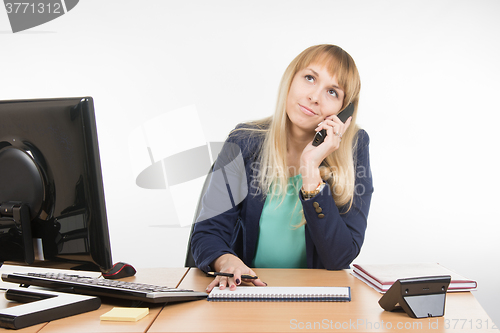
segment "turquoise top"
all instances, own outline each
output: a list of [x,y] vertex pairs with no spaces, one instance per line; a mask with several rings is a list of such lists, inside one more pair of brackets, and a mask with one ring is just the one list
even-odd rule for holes
[[266,268],[307,268],[307,264],[305,240],[305,226],[296,227],[303,220],[302,206],[299,199],[299,190],[302,185],[302,179],[300,174],[289,178],[286,196],[280,205],[281,198],[268,195],[266,199],[260,219],[259,232],[255,257],[252,263],[253,267]]

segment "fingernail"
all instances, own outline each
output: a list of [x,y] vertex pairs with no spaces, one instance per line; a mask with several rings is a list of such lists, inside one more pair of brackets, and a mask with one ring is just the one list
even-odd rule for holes
[[235,281],[237,285],[240,285],[241,282],[240,279],[236,279],[236,281]]
[[319,127],[323,122],[320,122],[317,126]]
[[268,284],[266,282],[262,282],[267,286]]

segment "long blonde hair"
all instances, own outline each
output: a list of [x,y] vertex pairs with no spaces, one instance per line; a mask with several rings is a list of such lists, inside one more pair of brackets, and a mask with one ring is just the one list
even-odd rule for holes
[[289,65],[283,74],[279,88],[276,108],[274,116],[252,122],[248,129],[262,133],[266,136],[260,152],[259,171],[257,176],[260,189],[266,194],[276,195],[283,198],[287,192],[288,180],[291,175],[287,163],[287,131],[289,120],[286,111],[286,101],[292,81],[296,73],[313,63],[324,65],[331,76],[336,75],[340,88],[344,91],[343,109],[352,102],[354,108],[352,122],[348,129],[343,135],[340,147],[325,159],[320,168],[321,177],[329,184],[335,203],[339,207],[349,204],[349,210],[353,200],[355,183],[355,156],[353,152],[356,148],[356,135],[359,128],[356,124],[356,120],[360,89],[360,78],[354,61],[350,55],[337,45],[323,44],[310,47],[298,55]]

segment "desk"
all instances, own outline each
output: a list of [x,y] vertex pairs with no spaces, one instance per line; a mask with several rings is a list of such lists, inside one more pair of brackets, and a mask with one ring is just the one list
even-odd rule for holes
[[[254,269],[260,278],[271,286],[351,286],[352,301],[344,303],[326,302],[211,302],[204,300],[154,306],[150,307],[150,315],[137,322],[100,322],[99,316],[118,304],[103,304],[98,310],[15,331],[2,329],[0,331],[19,332],[63,333],[92,332],[221,332],[237,331],[242,332],[267,332],[278,331],[307,332],[311,331],[334,332],[473,332],[483,333],[500,332],[492,328],[493,323],[474,297],[470,292],[454,293],[447,293],[445,316],[431,319],[412,319],[404,313],[383,311],[377,303],[381,295],[351,275],[349,270],[342,271],[270,269]],[[123,280],[201,290],[204,290],[212,279],[197,269],[174,268],[140,269],[136,275]],[[5,307],[7,302],[3,299],[0,306]]]
[[[498,330],[491,329],[492,322],[475,298],[470,292],[452,293],[447,294],[445,317],[438,317],[430,319],[413,319],[403,312],[386,312],[378,304],[380,294],[350,274],[349,270],[340,271],[288,269],[254,269],[260,278],[270,286],[351,286],[352,302],[219,302],[197,301],[166,306],[152,325],[148,332],[222,332],[235,331],[242,332],[275,331],[284,332],[288,331],[297,332],[313,331],[358,332],[498,332]],[[191,269],[181,283],[179,287],[200,290],[204,290],[212,278],[206,276],[197,269]]]
[[[123,301],[117,300],[116,304],[103,303],[99,309],[97,310],[57,320],[47,323],[40,324],[18,330],[13,330],[0,328],[0,332],[4,331],[9,332],[32,333],[36,332],[47,333],[80,333],[101,332],[105,333],[112,332],[120,332],[139,333],[146,332],[163,308],[164,304],[147,304],[143,307],[149,307],[149,314],[144,318],[137,322],[114,322],[110,321],[100,322],[100,316],[109,311],[116,306],[123,306]],[[123,279],[125,281],[144,283],[173,287],[177,287],[189,268],[156,268],[154,269],[140,269],[135,276]],[[0,307],[3,308],[7,307],[9,302],[5,299],[3,295],[0,295]],[[41,270],[33,267],[22,267],[22,270],[16,268],[16,271],[37,271]],[[11,288],[13,284],[0,281],[2,288]],[[49,269],[41,269],[44,271],[53,271]],[[4,267],[1,267],[0,272],[3,272]]]

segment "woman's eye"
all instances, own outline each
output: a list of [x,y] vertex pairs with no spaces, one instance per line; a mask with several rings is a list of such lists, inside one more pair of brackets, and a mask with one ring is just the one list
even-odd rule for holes
[[305,79],[310,82],[314,82],[314,77],[310,75],[305,75]]
[[328,93],[332,96],[337,97],[337,94],[335,90],[331,89],[327,91],[329,92]]

